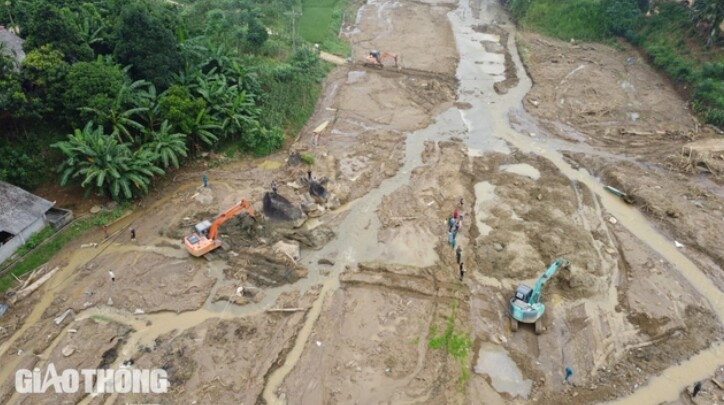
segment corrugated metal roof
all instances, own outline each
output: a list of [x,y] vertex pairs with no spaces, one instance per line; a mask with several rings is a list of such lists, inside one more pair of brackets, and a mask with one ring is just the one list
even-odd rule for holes
[[4,44],[4,47],[0,47],[0,48],[4,48],[3,52],[14,57],[18,62],[22,62],[25,57],[25,54],[22,47],[24,40],[18,36],[8,30],[4,27],[0,25],[0,43]]
[[46,213],[53,205],[55,204],[11,184],[0,181],[0,231],[4,231],[16,235]]

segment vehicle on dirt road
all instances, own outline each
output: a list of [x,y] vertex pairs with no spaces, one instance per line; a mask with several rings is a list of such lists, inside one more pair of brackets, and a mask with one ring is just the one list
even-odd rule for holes
[[571,265],[568,260],[561,258],[557,258],[548,268],[544,274],[538,279],[533,289],[524,284],[518,286],[513,297],[509,300],[509,310],[511,318],[510,325],[513,332],[517,331],[519,322],[535,325],[535,330],[536,334],[541,334],[544,330],[541,319],[545,310],[545,305],[540,302],[542,290],[548,280],[554,276],[560,268],[567,268]]
[[196,257],[202,256],[222,245],[222,241],[217,238],[219,227],[224,223],[239,213],[246,212],[250,217],[255,218],[255,213],[250,203],[246,200],[241,200],[239,203],[228,209],[213,220],[213,222],[206,220],[199,223],[194,226],[194,232],[184,238],[184,243],[187,250],[190,254]]
[[371,50],[364,60],[364,67],[372,67],[380,69],[384,68],[383,60],[390,58],[394,59],[394,66],[398,67],[399,56],[395,54],[386,52],[382,53],[376,50]]

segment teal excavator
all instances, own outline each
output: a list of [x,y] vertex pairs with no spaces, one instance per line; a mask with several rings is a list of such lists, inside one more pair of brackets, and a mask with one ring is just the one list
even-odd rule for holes
[[536,334],[542,333],[544,329],[541,318],[545,310],[545,305],[540,302],[542,290],[548,280],[553,277],[560,268],[567,268],[571,265],[568,260],[561,258],[557,258],[548,268],[544,274],[537,280],[535,287],[531,289],[528,285],[522,284],[516,289],[515,294],[509,301],[509,310],[511,318],[511,329],[513,332],[517,331],[519,322],[531,324],[535,324],[535,330]]

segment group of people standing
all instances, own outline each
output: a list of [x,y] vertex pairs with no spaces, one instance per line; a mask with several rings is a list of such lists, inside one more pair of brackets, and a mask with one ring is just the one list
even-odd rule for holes
[[459,271],[459,277],[462,282],[464,275],[464,265],[462,259],[462,250],[461,246],[457,244],[457,237],[458,233],[462,227],[462,222],[465,215],[461,212],[464,204],[463,198],[461,198],[458,205],[453,211],[452,215],[448,216],[447,222],[448,228],[448,244],[454,249]]

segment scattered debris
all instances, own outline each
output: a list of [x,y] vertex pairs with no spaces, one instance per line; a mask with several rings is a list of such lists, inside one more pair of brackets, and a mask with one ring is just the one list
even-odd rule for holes
[[55,267],[39,279],[29,286],[21,290],[14,295],[8,300],[9,304],[14,304],[19,301],[25,298],[31,294],[40,287],[56,273],[59,269],[59,267]]
[[303,308],[270,308],[272,309],[267,309],[266,312],[295,312],[304,311],[307,309]]
[[72,309],[68,309],[65,311],[60,315],[54,319],[54,321],[56,325],[60,325],[65,319],[68,315],[75,315],[75,313]]

